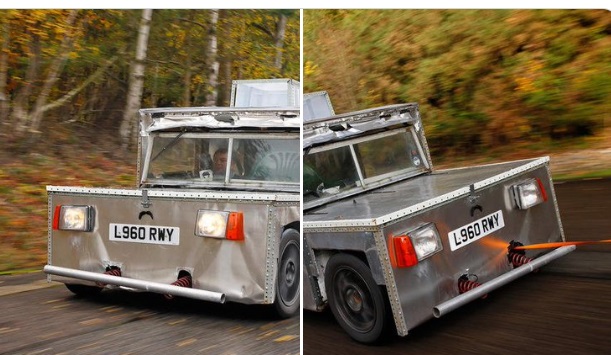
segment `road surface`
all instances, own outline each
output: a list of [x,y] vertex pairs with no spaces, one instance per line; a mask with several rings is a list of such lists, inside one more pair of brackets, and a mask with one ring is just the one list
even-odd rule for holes
[[187,354],[298,354],[300,349],[300,334],[299,317],[284,320],[276,319],[272,308],[261,306],[247,306],[236,304],[213,304],[195,300],[176,298],[169,302],[160,295],[109,290],[94,298],[83,298],[75,296],[61,284],[48,285],[41,274],[0,277],[0,304],[2,308],[0,319],[0,354]]

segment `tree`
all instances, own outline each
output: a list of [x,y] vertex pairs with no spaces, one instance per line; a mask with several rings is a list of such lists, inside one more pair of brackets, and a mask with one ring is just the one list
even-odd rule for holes
[[8,57],[10,33],[10,21],[7,20],[11,13],[5,12],[0,15],[0,21],[1,25],[0,30],[0,39],[1,43],[0,54],[0,121],[4,122],[8,118],[9,112],[9,99],[6,94],[8,81]]
[[208,68],[208,89],[207,89],[205,105],[208,106],[214,106],[217,104],[218,92],[218,80],[220,63],[217,59],[217,36],[218,10],[210,10],[210,27],[208,39],[208,48],[206,53],[206,57],[209,63]]
[[275,38],[276,55],[275,59],[274,64],[277,70],[282,74],[282,63],[284,40],[286,30],[287,20],[288,22],[287,13],[278,11],[278,20],[275,33],[274,40]]
[[[66,33],[61,41],[59,53],[52,62],[47,72],[47,76],[41,89],[37,96],[33,110],[29,118],[29,127],[31,132],[38,132],[39,127],[45,110],[49,106],[45,106],[47,102],[50,92],[57,80],[70,52],[70,50],[74,40],[74,34]],[[76,9],[69,12],[65,25],[69,29],[72,27],[76,19],[78,13]]]
[[137,126],[137,112],[140,107],[142,95],[144,79],[145,63],[148,45],[148,40],[151,24],[152,12],[151,8],[143,10],[139,28],[136,51],[135,59],[132,65],[130,76],[129,87],[126,106],[120,128],[120,134],[124,150],[129,147],[130,135]]

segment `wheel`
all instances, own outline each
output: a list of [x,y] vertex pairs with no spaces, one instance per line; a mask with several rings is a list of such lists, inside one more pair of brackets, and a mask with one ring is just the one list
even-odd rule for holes
[[325,275],[325,287],[327,291],[328,303],[335,318],[344,330],[355,340],[362,343],[373,343],[381,340],[386,336],[391,325],[389,319],[390,312],[387,299],[381,287],[377,285],[371,274],[369,267],[361,260],[353,255],[340,253],[332,256],[327,263]]
[[94,286],[90,286],[78,284],[65,284],[66,288],[75,294],[79,296],[94,296],[98,294],[102,291],[101,287]]
[[274,303],[277,314],[283,318],[288,318],[298,313],[300,305],[299,294],[300,266],[300,242],[299,244],[300,233],[294,229],[287,229],[283,234],[280,242],[279,255],[278,274],[276,284],[276,295]]

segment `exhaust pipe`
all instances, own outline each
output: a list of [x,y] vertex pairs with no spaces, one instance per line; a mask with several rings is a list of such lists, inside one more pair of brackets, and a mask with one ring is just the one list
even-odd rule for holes
[[515,252],[509,252],[508,254],[508,258],[510,262],[513,266],[515,268],[519,267],[532,261],[534,259],[530,258],[529,258],[522,254]]
[[168,294],[181,297],[190,298],[219,303],[225,303],[225,294],[211,291],[195,289],[160,283],[115,276],[67,268],[49,265],[46,265],[43,270],[45,273],[50,274],[108,284],[127,287],[155,293]]
[[[477,276],[473,275],[463,274],[458,280],[458,289],[460,294],[462,294],[468,292],[473,289],[481,286],[481,283],[477,282]],[[474,276],[476,280],[471,280],[469,276]],[[486,298],[487,294],[483,296],[482,295],[482,299]]]
[[[170,285],[181,287],[192,288],[192,278],[190,274],[186,273],[182,276],[181,276],[174,282]],[[173,299],[174,295],[169,294],[165,294],[164,297],[169,300]]]
[[433,308],[433,315],[437,318],[447,314],[456,309],[474,300],[483,296],[496,289],[545,265],[554,260],[571,252],[577,248],[573,245],[557,248],[551,252],[533,260],[519,267],[485,283],[480,286],[453,298],[438,305]]
[[[106,275],[116,276],[120,277],[121,276],[121,272],[120,268],[116,267],[109,267],[106,272],[103,273]],[[96,282],[96,285],[101,288],[103,288],[108,284],[101,282]]]

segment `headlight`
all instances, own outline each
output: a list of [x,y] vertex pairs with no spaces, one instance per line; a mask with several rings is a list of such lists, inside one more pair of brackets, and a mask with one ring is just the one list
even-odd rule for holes
[[244,240],[243,219],[243,212],[237,212],[216,211],[204,210],[199,210],[198,212],[195,230],[195,235],[202,237],[208,237],[217,238],[240,241]]
[[227,225],[227,221],[229,213],[222,211],[215,211],[199,210],[198,212],[195,235],[203,237],[225,238],[225,234]]
[[416,265],[420,261],[431,256],[436,253],[442,250],[442,245],[441,240],[434,224],[430,223],[404,234],[406,235],[393,236],[393,241],[395,252],[396,263],[398,267],[408,267]]
[[63,230],[82,231],[89,232],[93,230],[94,225],[95,209],[91,206],[63,206],[56,206],[53,227],[55,229]]
[[434,254],[442,249],[441,239],[440,238],[434,224],[430,223],[412,232],[408,233],[411,238],[418,260],[422,260]]
[[523,182],[512,186],[511,188],[514,200],[518,208],[523,210],[534,206],[543,202],[547,200],[546,192],[540,179],[530,179]]

